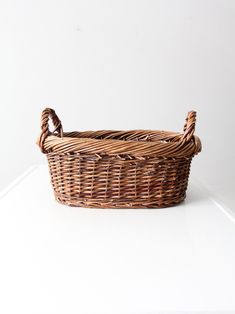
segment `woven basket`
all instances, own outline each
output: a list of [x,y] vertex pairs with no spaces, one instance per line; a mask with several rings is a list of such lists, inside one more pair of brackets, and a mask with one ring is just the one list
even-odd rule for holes
[[[183,133],[164,131],[137,130],[129,131],[105,131],[63,132],[61,122],[53,109],[47,108],[42,112],[41,125],[42,130],[38,143],[43,153],[47,155],[52,183],[56,200],[64,204],[74,206],[104,208],[155,208],[173,206],[185,199],[192,157],[201,151],[201,143],[199,138],[194,135],[196,116],[194,111],[189,112],[184,127]],[[55,128],[53,132],[49,131],[49,117],[51,118]]]

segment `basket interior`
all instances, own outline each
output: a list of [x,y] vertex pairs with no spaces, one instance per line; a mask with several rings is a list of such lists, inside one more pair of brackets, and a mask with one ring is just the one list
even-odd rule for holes
[[97,131],[93,131],[75,132],[64,132],[64,137],[77,138],[90,138],[98,140],[110,139],[119,141],[134,142],[138,141],[141,142],[175,142],[180,140],[182,134],[177,132],[163,131],[141,130],[118,131],[106,130],[108,131],[102,130]]

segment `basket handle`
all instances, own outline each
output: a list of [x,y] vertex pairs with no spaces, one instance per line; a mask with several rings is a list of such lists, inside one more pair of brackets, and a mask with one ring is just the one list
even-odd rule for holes
[[190,111],[187,116],[183,131],[184,132],[182,137],[181,140],[184,141],[188,142],[193,138],[195,129],[196,121],[196,112],[194,111]]
[[[50,108],[46,108],[42,111],[41,120],[41,133],[38,140],[38,144],[41,149],[42,152],[45,153],[47,153],[46,152],[43,145],[46,138],[48,136],[57,132],[60,134],[60,137],[63,137],[63,128],[60,120],[54,110]],[[49,119],[50,117],[52,121],[55,128],[54,129],[52,132],[49,129]]]

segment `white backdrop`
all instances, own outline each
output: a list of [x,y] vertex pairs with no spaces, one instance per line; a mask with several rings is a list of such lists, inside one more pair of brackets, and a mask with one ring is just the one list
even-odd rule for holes
[[63,123],[65,130],[110,129],[132,129],[136,128],[182,130],[187,111],[194,109],[198,112],[197,134],[202,140],[203,152],[193,160],[192,174],[204,182],[230,204],[235,200],[233,196],[235,169],[234,133],[235,95],[235,1],[219,0],[138,1],[130,0],[102,1],[56,0],[24,1],[0,0],[0,37],[1,41],[0,58],[0,130],[1,134],[0,177],[0,189],[33,164],[47,161],[35,144],[39,131],[41,110],[46,106],[52,106],[56,110]]

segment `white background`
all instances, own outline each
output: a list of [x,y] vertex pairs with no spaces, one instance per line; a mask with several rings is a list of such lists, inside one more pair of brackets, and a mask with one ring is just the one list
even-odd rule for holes
[[187,112],[192,109],[198,112],[197,134],[202,140],[203,152],[193,160],[192,174],[211,188],[226,202],[231,205],[235,199],[232,195],[234,190],[235,160],[234,144],[235,90],[235,1],[220,0],[166,1],[120,1],[50,1],[22,1],[0,0],[0,132],[1,136],[0,157],[0,189],[9,183],[32,164],[46,162],[35,143],[39,132],[41,110],[48,105],[56,109],[66,131],[94,129],[162,129],[180,131],[183,127]]

